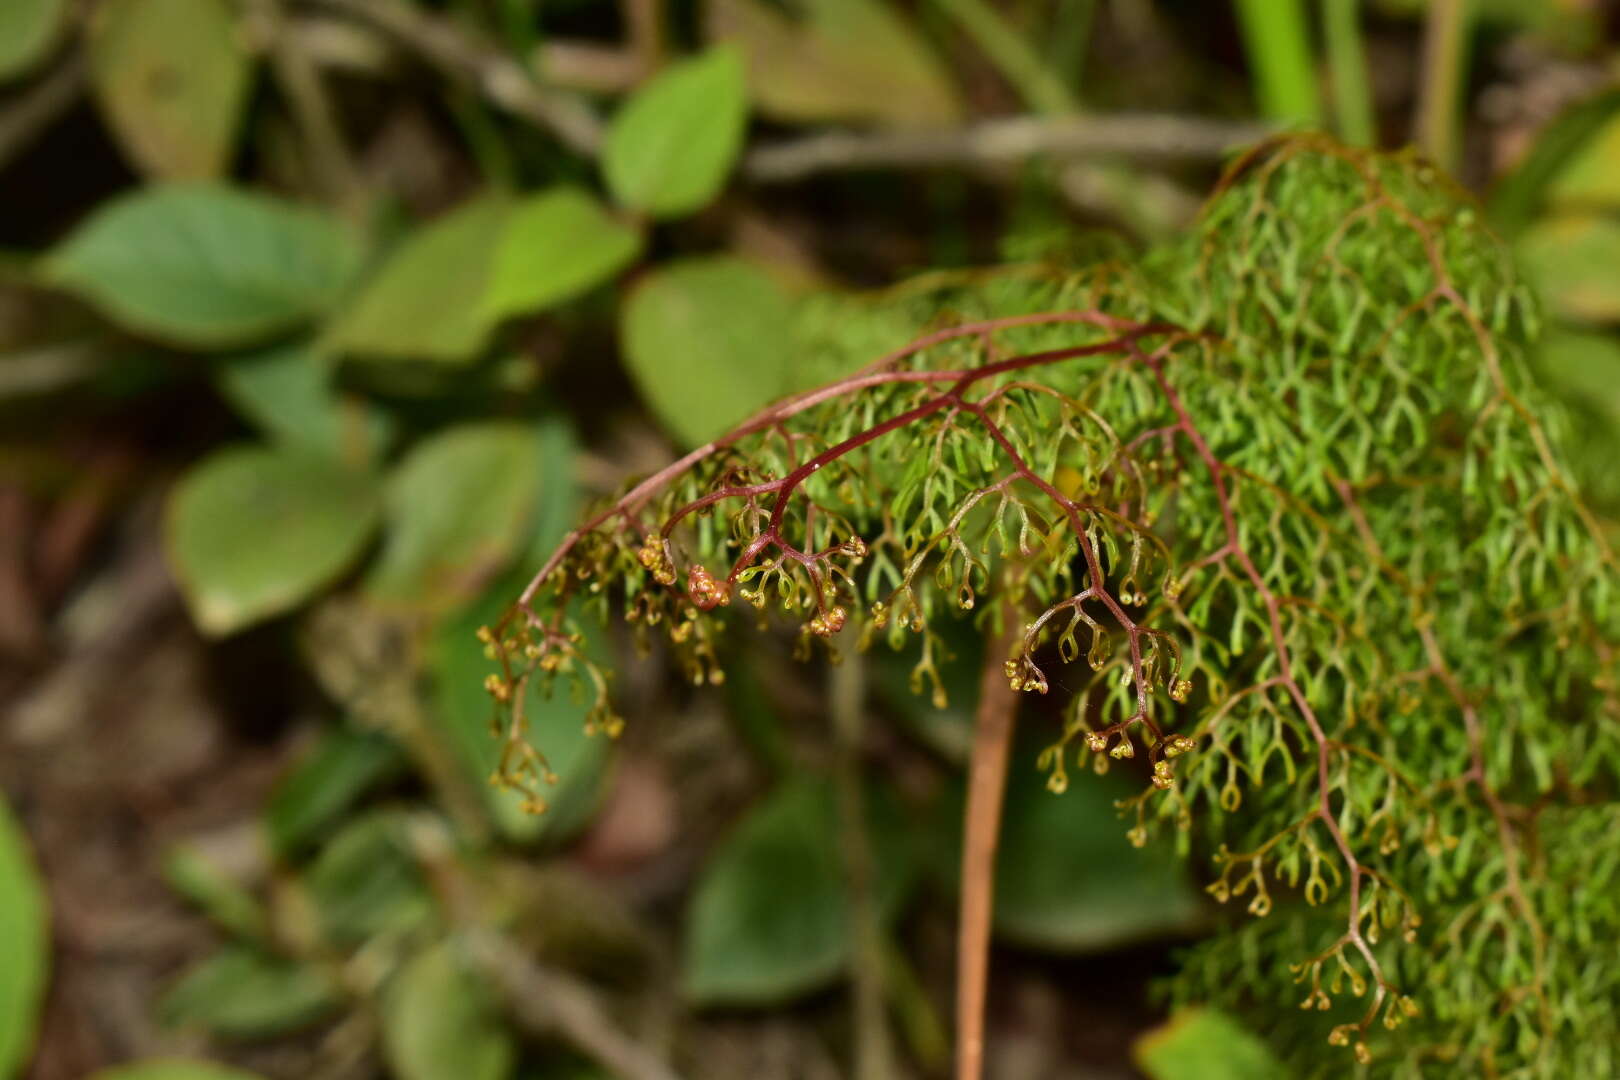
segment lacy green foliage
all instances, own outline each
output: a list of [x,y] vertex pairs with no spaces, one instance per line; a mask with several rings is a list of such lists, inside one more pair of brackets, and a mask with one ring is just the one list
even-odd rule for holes
[[[1620,928],[1609,890],[1572,897],[1568,886],[1616,875],[1604,834],[1619,771],[1614,558],[1558,463],[1561,421],[1527,382],[1522,355],[1537,317],[1504,252],[1463,197],[1413,158],[1356,155],[1320,140],[1273,143],[1238,163],[1187,240],[1138,264],[1063,274],[1037,269],[927,281],[892,298],[881,319],[932,324],[913,344],[776,406],[603,506],[560,549],[488,641],[503,670],[488,683],[499,702],[522,702],[528,680],[568,679],[593,699],[592,725],[617,731],[605,674],[582,657],[580,614],[626,619],[643,645],[664,641],[694,683],[722,681],[721,619],[739,609],[797,620],[804,654],[821,641],[923,643],[914,681],[940,699],[938,621],[952,615],[993,622],[1008,610],[1028,621],[1006,673],[1017,689],[1074,691],[1065,732],[1042,758],[1056,792],[1075,768],[1137,757],[1150,786],[1124,805],[1137,843],[1155,828],[1186,830],[1213,853],[1213,896],[1242,901],[1256,920],[1193,949],[1176,992],[1250,1011],[1305,1068],[1340,1076],[1348,1063],[1320,1052],[1323,1037],[1388,1074],[1607,1075],[1620,971],[1588,954]],[[527,747],[520,708],[507,713],[505,780],[531,788],[548,770]],[[819,350],[830,372],[850,370],[839,341],[862,334],[851,312],[826,324]]]

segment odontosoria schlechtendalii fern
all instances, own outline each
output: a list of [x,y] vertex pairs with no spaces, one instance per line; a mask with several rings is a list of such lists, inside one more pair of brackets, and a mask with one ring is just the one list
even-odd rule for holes
[[1620,1075],[1620,849],[1617,558],[1559,462],[1562,417],[1531,386],[1524,363],[1538,315],[1507,254],[1467,198],[1416,158],[1355,153],[1318,138],[1273,142],[1237,161],[1185,241],[1130,265],[1008,270],[899,293],[884,314],[926,332],[850,375],[848,314],[820,328],[816,352],[838,377],[781,402],[600,506],[561,546],[489,637],[507,754],[500,778],[537,795],[548,768],[524,735],[523,700],[563,678],[586,694],[593,728],[618,732],[605,672],[581,651],[586,625],[618,615],[644,643],[662,638],[694,684],[723,680],[721,622],[739,612],[797,620],[801,651],[922,641],[915,681],[942,699],[940,620],[1025,618],[1005,671],[1014,688],[1044,695],[1057,669],[1074,692],[1063,733],[1040,758],[1051,789],[1062,792],[1073,768],[1137,758],[1148,784],[1123,807],[1134,843],[1163,828],[1212,859],[1210,894],[1255,916],[1189,950],[1173,991],[1180,1000],[1218,1001],[1253,1018],[1305,1073],[1386,1075],[1588,1077]]

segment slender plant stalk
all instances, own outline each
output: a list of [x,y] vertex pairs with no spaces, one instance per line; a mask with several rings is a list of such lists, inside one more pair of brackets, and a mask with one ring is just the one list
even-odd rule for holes
[[1005,673],[1003,664],[1018,633],[1014,611],[1003,610],[1003,629],[988,646],[981,676],[965,811],[957,963],[957,1080],[981,1080],[985,1047],[985,1006],[987,995],[995,862],[1008,764],[1018,698]]
[[846,875],[850,894],[852,1007],[855,1051],[854,1080],[890,1080],[895,1075],[892,1043],[886,1017],[885,945],[874,893],[875,864],[866,822],[865,801],[860,772],[866,690],[863,653],[852,651],[829,670],[830,700],[837,755],[836,774]]
[[1324,0],[1324,27],[1332,81],[1335,114],[1339,134],[1346,142],[1360,146],[1372,146],[1376,140],[1376,126],[1364,44],[1359,18],[1359,0]]
[[1457,123],[1464,71],[1464,56],[1470,15],[1469,0],[1431,0],[1424,44],[1423,65],[1417,114],[1414,125],[1416,141],[1435,163],[1448,170],[1455,167],[1457,156]]
[[1322,110],[1303,5],[1299,0],[1236,0],[1236,10],[1261,111],[1267,119],[1307,127],[1319,127],[1322,122]]
[[1097,0],[1057,0],[1054,13],[1056,25],[1051,28],[1044,51],[1046,66],[1077,100],[1083,98],[1082,85],[1087,51],[1095,24]]
[[903,1036],[912,1058],[926,1075],[936,1075],[945,1071],[951,1061],[951,1040],[945,1021],[904,950],[890,937],[885,940],[886,987],[896,1018],[896,1025]]
[[347,215],[358,218],[364,213],[367,199],[361,172],[345,140],[331,97],[313,60],[289,37],[282,0],[257,0],[252,9],[270,37],[269,60],[272,73],[287,102],[306,149],[312,179],[325,196],[338,203]]
[[1077,111],[1077,103],[1061,79],[1056,76],[1024,38],[1006,24],[1002,17],[983,0],[934,0],[936,6],[945,11],[975,42],[995,67],[1018,91],[1032,109],[1043,114],[1056,115]]
[[[984,0],[934,0],[964,30],[1019,93],[1028,109],[1046,118],[1074,117],[1083,109],[1072,81],[1067,81]],[[1122,163],[1107,160],[1069,162],[1060,171],[1060,188],[1076,205],[1100,207],[1117,216],[1132,230],[1145,238],[1162,238],[1189,216],[1194,206],[1163,194],[1177,191],[1165,178],[1145,175]],[[1091,13],[1089,6],[1077,13],[1080,19],[1089,20]]]

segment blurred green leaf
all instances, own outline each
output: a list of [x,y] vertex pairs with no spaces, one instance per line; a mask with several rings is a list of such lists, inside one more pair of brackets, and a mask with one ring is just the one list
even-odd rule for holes
[[593,197],[575,188],[559,188],[523,200],[512,209],[497,249],[484,302],[485,312],[493,320],[550,306],[575,297],[604,281],[634,260],[642,246],[640,231],[612,217]]
[[309,342],[289,342],[221,360],[213,375],[221,394],[242,415],[273,441],[314,450],[349,463],[362,464],[378,459],[392,432],[388,415],[357,400],[344,401],[335,391],[328,365]]
[[541,449],[534,426],[504,420],[457,425],[418,444],[398,465],[387,482],[384,547],[366,578],[367,593],[384,603],[443,613],[477,596],[518,555],[529,535],[542,478]]
[[376,523],[377,501],[374,477],[304,451],[249,446],[219,450],[192,468],[171,492],[167,509],[166,552],[195,620],[206,633],[222,635],[293,608],[338,577],[358,556]]
[[847,376],[864,365],[916,339],[926,329],[927,319],[881,295],[828,290],[805,294],[795,302],[791,334],[793,347],[787,389],[788,393],[811,389]]
[[519,587],[540,568],[569,531],[576,525],[581,497],[575,477],[577,457],[580,450],[575,432],[567,421],[553,415],[539,421],[536,427],[543,478],[525,552],[513,573],[523,579]]
[[1606,122],[1575,152],[1549,188],[1548,199],[1553,206],[1596,207],[1612,210],[1620,206],[1620,92],[1603,96],[1611,103],[1611,113]]
[[213,1034],[230,1038],[261,1038],[298,1030],[326,1017],[341,1003],[338,988],[319,969],[269,955],[247,945],[227,945],[188,971],[162,998],[158,1011],[166,1024],[201,1027]]
[[759,0],[707,0],[707,33],[715,40],[736,43],[746,57],[749,92],[761,111],[776,119],[791,122],[845,121],[901,128],[942,128],[960,121],[961,103],[943,65],[894,7],[879,0],[810,0],[790,6],[797,19],[785,13],[783,6]]
[[91,23],[87,50],[91,88],[108,127],[128,158],[147,176],[177,180],[214,179],[228,170],[252,74],[252,61],[245,49],[243,35],[226,0],[106,0]]
[[1573,161],[1585,156],[1585,149],[1597,135],[1615,130],[1615,119],[1620,110],[1620,90],[1609,90],[1564,111],[1540,132],[1523,160],[1494,187],[1487,205],[1492,224],[1506,235],[1514,236],[1530,225],[1543,210],[1552,191]]
[[637,90],[614,118],[606,137],[602,165],[607,184],[622,205],[660,218],[684,215],[703,208],[719,193],[741,147],[748,112],[741,55],[734,48],[717,46],[698,57],[674,64]]
[[0,798],[0,942],[4,943],[0,958],[0,1080],[19,1074],[31,1055],[40,1008],[48,979],[50,948],[47,899],[23,832],[3,798]]
[[370,789],[405,770],[406,758],[396,743],[380,733],[337,727],[327,731],[310,753],[279,782],[264,811],[272,849],[283,858],[304,849]]
[[502,1080],[512,1073],[517,1053],[515,1039],[502,1023],[485,986],[462,967],[450,944],[441,942],[414,957],[390,986],[383,1008],[383,1047],[388,1062],[397,1080]]
[[412,231],[394,248],[348,309],[340,315],[324,344],[333,351],[379,359],[418,359],[449,363],[468,362],[481,351],[495,322],[485,302],[495,252],[500,248],[513,203],[503,196],[483,195]]
[[1164,1024],[1137,1039],[1132,1054],[1135,1063],[1150,1080],[1283,1080],[1289,1075],[1263,1041],[1223,1013],[1212,1009],[1195,1008],[1181,1011]]
[[784,293],[766,273],[747,261],[725,256],[688,259],[666,264],[640,281],[621,310],[620,338],[629,371],[647,403],[666,427],[686,445],[698,445],[721,434],[787,390],[793,369],[792,306]]
[[[846,968],[849,954],[849,907],[840,841],[841,823],[831,787],[823,781],[798,778],[784,782],[761,803],[752,808],[711,857],[698,882],[686,924],[682,979],[685,993],[698,1004],[769,1005],[824,986]],[[898,911],[915,866],[902,824],[878,802],[874,807],[871,835],[879,873],[876,888],[877,905],[890,918]]]
[[1031,768],[1009,775],[995,882],[995,929],[1001,937],[1045,949],[1082,950],[1113,948],[1167,933],[1184,932],[1195,926],[1204,907],[1184,864],[1168,843],[1158,841],[1136,849],[1128,840],[1114,800],[1136,790],[1115,776],[1075,775],[1062,795],[1049,791]]
[[243,191],[205,183],[155,186],[107,202],[48,256],[43,268],[47,280],[80,296],[126,328],[183,346],[208,349],[250,345],[323,314],[343,290],[359,256],[351,236],[332,219],[319,212]]
[[1536,352],[1538,370],[1546,380],[1567,399],[1581,401],[1610,420],[1620,429],[1620,341],[1615,335],[1554,328],[1543,337]]
[[340,316],[323,344],[333,351],[382,360],[417,359],[449,364],[468,363],[484,349],[494,328],[506,317],[533,312],[569,300],[611,276],[640,253],[640,232],[612,217],[585,192],[565,186],[516,199],[491,193],[478,197],[407,235],[387,258],[352,306]]
[[233,934],[244,937],[256,937],[264,933],[267,921],[262,909],[251,893],[229,877],[222,869],[191,845],[182,843],[173,847],[165,854],[162,870],[165,881],[178,893],[193,903],[214,922]]
[[1600,322],[1620,320],[1620,221],[1593,214],[1570,214],[1539,221],[1524,232],[1519,241],[1519,253],[1550,307],[1559,314],[1574,320]]
[[91,1075],[87,1080],[260,1080],[257,1075],[230,1067],[207,1062],[163,1059],[140,1062],[103,1069]]
[[398,812],[374,811],[344,825],[321,850],[306,874],[305,881],[327,939],[337,945],[357,945],[376,935],[410,929],[433,912],[433,902],[410,849],[405,820]]
[[1559,396],[1571,416],[1571,437],[1564,441],[1564,449],[1574,468],[1583,496],[1612,515],[1620,506],[1620,474],[1613,466],[1620,458],[1620,338],[1611,333],[1582,332],[1556,327],[1543,334],[1533,353],[1538,378]]
[[65,0],[5,0],[0,6],[0,80],[8,79],[23,72],[42,59],[55,40],[66,7]]

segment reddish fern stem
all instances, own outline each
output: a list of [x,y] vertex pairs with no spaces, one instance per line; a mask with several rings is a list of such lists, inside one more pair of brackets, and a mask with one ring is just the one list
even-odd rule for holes
[[[766,408],[725,435],[695,449],[637,484],[617,501],[570,532],[520,594],[516,608],[527,609],[541,587],[581,539],[615,516],[628,516],[669,483],[704,460],[748,436],[767,429],[816,406],[876,386],[895,383],[950,381],[983,369],[948,372],[894,372],[888,368],[928,348],[959,338],[992,334],[999,331],[1037,325],[1081,323],[1136,335],[1152,332],[1153,328],[1094,311],[1043,313],[972,322],[927,334],[880,358],[852,376],[785,399]],[[1051,363],[1069,356],[1047,356],[1038,363]]]

